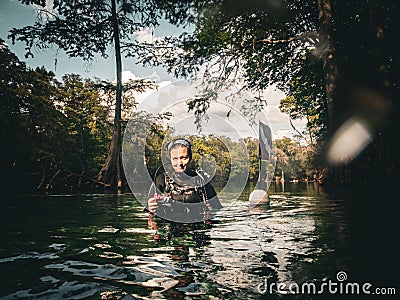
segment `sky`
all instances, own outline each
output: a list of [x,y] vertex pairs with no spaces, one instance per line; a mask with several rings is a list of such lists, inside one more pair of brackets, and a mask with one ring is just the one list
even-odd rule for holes
[[[97,77],[104,80],[114,81],[116,77],[115,72],[115,64],[111,48],[109,58],[105,59],[99,56],[89,63],[79,58],[70,58],[62,51],[52,48],[40,51],[34,51],[34,58],[25,58],[24,44],[19,42],[13,45],[11,40],[7,38],[8,32],[10,29],[15,27],[19,28],[24,26],[33,24],[36,19],[36,12],[32,6],[24,5],[16,0],[0,0],[0,38],[6,41],[11,51],[17,55],[21,61],[25,61],[27,65],[32,67],[43,66],[48,70],[54,72],[59,80],[65,74],[74,73],[79,74],[85,78],[92,78]],[[263,96],[267,99],[266,116],[272,128],[274,138],[282,138],[283,136],[292,137],[295,133],[290,124],[288,116],[280,112],[279,107],[280,100],[284,98],[285,94],[281,91],[270,85],[265,91]],[[175,78],[162,67],[153,68],[145,67],[135,63],[135,59],[129,59],[123,58],[123,82],[132,79],[145,78],[155,80],[159,85],[159,89],[180,80]],[[153,31],[147,30],[143,30],[136,35],[136,38],[141,41],[147,41],[151,40],[155,37],[159,37],[167,35],[177,35],[187,29],[178,28],[166,22],[161,22],[161,25]],[[149,91],[137,96],[138,103],[144,101],[151,95],[160,91]],[[193,120],[193,116],[188,115],[186,107],[176,110],[182,112],[181,119]],[[297,120],[292,122],[300,130],[304,129],[305,123],[303,120]],[[222,114],[224,109],[228,112],[229,108],[221,106],[211,107],[216,111],[220,111],[215,115]],[[219,126],[212,127],[212,122],[207,127],[208,133],[216,133]],[[232,122],[232,115],[230,121],[226,120],[226,124]],[[247,131],[243,128],[243,132]]]

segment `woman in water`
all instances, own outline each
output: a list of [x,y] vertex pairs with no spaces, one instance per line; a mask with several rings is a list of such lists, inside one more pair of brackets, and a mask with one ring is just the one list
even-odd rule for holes
[[158,175],[155,180],[156,192],[153,198],[148,199],[147,208],[148,211],[166,219],[183,223],[188,222],[198,222],[209,218],[211,213],[223,207],[222,206],[210,181],[210,176],[205,172],[192,166],[192,145],[187,139],[178,138],[167,144],[167,149],[172,167],[172,169]]

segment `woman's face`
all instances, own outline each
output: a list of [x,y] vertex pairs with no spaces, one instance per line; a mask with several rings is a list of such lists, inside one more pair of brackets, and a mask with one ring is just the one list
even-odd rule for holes
[[186,170],[188,165],[190,161],[188,149],[186,146],[181,145],[177,147],[173,147],[170,151],[170,155],[171,163],[176,173],[177,172],[182,172]]

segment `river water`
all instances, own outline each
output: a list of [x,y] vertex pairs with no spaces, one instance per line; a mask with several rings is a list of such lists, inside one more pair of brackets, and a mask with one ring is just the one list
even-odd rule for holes
[[[77,195],[9,197],[2,202],[1,218],[0,273],[1,299],[253,299],[263,298],[274,299],[315,299],[319,290],[327,297],[335,291],[320,288],[322,283],[371,283],[370,293],[377,287],[387,287],[386,293],[394,293],[390,287],[398,288],[397,261],[397,223],[394,214],[380,215],[392,211],[390,207],[383,209],[376,205],[379,199],[366,200],[351,193],[328,193],[316,184],[273,184],[269,189],[270,203],[249,209],[246,201],[253,187],[247,187],[238,202],[220,211],[209,223],[185,226],[151,218],[131,195]],[[301,290],[302,283],[315,284],[317,292]],[[301,289],[298,294],[292,295],[296,285]],[[343,289],[334,294],[346,294]]]

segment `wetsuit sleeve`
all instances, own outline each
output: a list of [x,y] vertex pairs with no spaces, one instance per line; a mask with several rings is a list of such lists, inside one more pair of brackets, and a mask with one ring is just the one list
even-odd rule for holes
[[164,193],[166,187],[165,186],[165,177],[163,173],[161,174],[160,174],[156,177],[155,184],[157,188],[158,192]]
[[223,207],[219,200],[214,188],[209,181],[205,186],[206,193],[209,204],[210,203],[212,208],[216,209],[220,209]]

